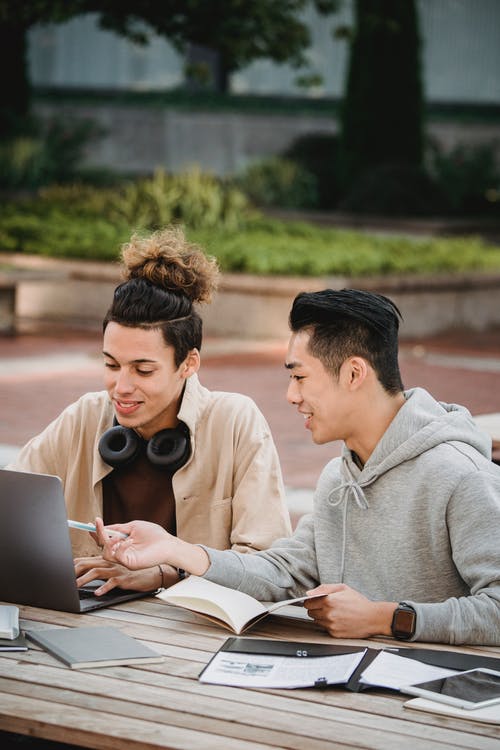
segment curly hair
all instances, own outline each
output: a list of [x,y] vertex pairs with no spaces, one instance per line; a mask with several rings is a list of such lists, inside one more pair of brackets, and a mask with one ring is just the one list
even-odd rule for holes
[[212,294],[216,289],[219,272],[215,258],[207,257],[198,245],[188,242],[181,228],[176,225],[152,233],[148,238],[137,234],[132,235],[130,241],[122,246],[121,254],[124,278],[128,280],[136,278],[142,278],[167,291],[182,292],[194,302],[210,302]]
[[111,321],[124,326],[148,329],[155,328],[161,329],[165,342],[174,347],[176,367],[180,365],[192,348],[201,349],[202,331],[202,321],[193,304],[210,302],[217,287],[219,271],[216,259],[208,256],[195,244],[188,242],[182,229],[177,226],[171,226],[146,236],[133,234],[129,242],[123,245],[121,252],[123,282],[115,289],[112,303],[103,321],[103,331]]

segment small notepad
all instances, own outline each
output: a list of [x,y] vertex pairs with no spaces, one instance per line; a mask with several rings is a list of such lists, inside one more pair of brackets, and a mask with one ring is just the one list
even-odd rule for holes
[[122,665],[138,665],[163,661],[165,657],[115,627],[77,627],[75,628],[61,628],[26,631],[27,638],[37,644],[73,669],[78,669]]

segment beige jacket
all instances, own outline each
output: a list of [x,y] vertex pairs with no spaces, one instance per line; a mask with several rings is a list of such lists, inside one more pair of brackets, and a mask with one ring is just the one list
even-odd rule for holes
[[[232,548],[241,551],[266,549],[277,538],[291,535],[291,525],[284,498],[284,488],[278,456],[267,422],[252,400],[241,394],[210,391],[201,385],[197,375],[192,375],[187,382],[178,416],[190,429],[192,451],[190,459],[172,478],[176,507],[177,534],[182,539],[220,549]],[[112,469],[101,459],[98,449],[99,438],[113,423],[113,409],[107,393],[103,391],[86,394],[63,411],[44,431],[27,443],[10,469],[57,475],[62,479],[69,519],[86,522],[93,521],[96,515],[102,516],[102,480]],[[71,529],[74,556],[97,555],[97,548],[89,534]]]

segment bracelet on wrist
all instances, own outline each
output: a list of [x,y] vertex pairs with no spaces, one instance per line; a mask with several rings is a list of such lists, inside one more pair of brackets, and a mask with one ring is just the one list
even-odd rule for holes
[[179,581],[180,581],[186,578],[188,574],[186,572],[184,569],[178,568],[177,571],[179,577]]
[[164,583],[164,575],[163,570],[160,564],[159,563],[158,567],[160,574],[161,578],[160,579],[160,588],[165,588]]

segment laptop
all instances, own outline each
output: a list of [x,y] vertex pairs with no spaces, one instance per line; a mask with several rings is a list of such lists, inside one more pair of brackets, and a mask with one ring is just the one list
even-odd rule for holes
[[77,588],[62,482],[57,476],[19,472],[4,469],[0,471],[0,601],[75,613],[82,613],[149,595],[155,592],[136,592],[117,588],[99,597],[94,594],[95,583],[81,589]]

